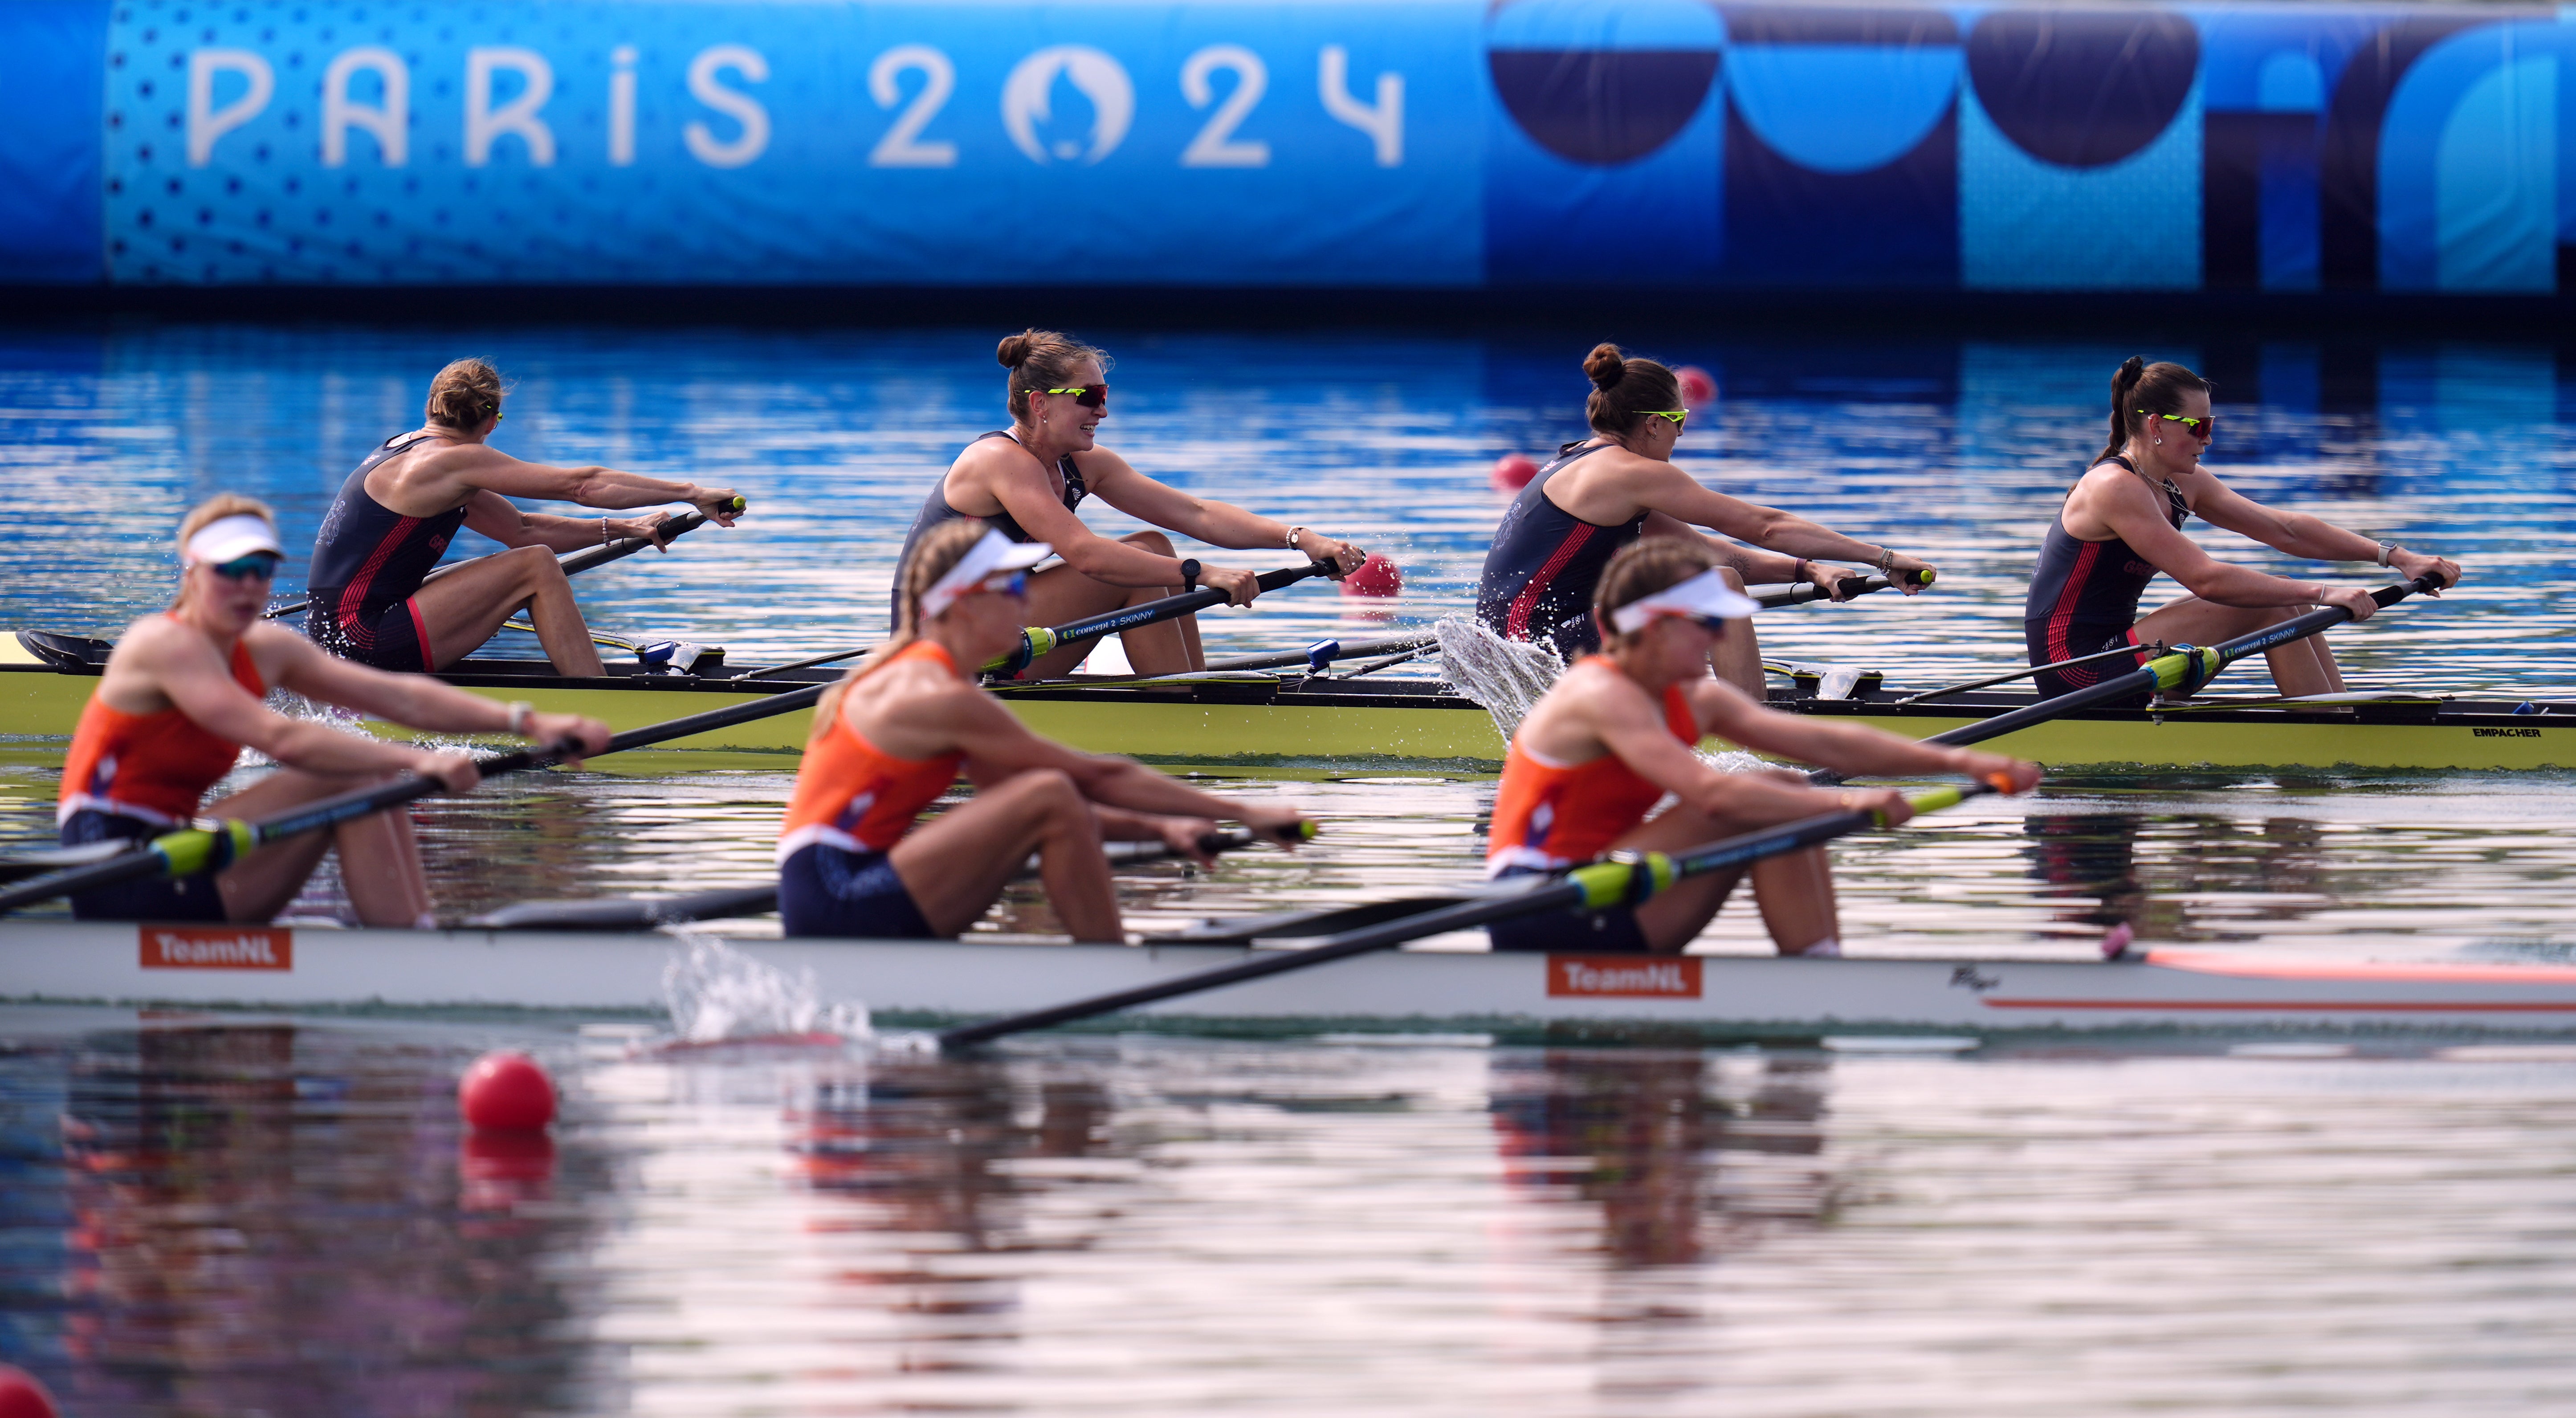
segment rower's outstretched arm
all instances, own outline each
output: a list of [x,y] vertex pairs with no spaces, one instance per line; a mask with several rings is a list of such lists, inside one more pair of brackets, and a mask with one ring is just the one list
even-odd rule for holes
[[[1928,563],[1900,554],[1889,557],[1887,546],[1867,544],[1787,511],[1748,502],[1712,490],[1670,464],[1651,464],[1626,470],[1621,477],[1632,480],[1625,489],[1638,505],[1793,558],[1850,560],[1875,567],[1883,562],[1893,571],[1929,570]],[[1910,596],[1921,588],[1901,582],[1898,588]]]
[[2102,478],[2108,485],[2091,489],[2093,513],[2136,553],[2202,600],[2225,606],[2251,609],[2330,604],[2352,610],[2355,621],[2367,619],[2378,607],[2364,587],[2335,587],[2277,576],[2219,561],[2169,522],[2163,496],[2134,475],[2115,469],[2108,473],[2098,468],[2086,476],[2088,484]]
[[[1285,539],[1292,526],[1226,502],[1196,496],[1142,474],[1105,449],[1092,455],[1103,471],[1097,485],[1098,495],[1113,507],[1152,524],[1183,533],[1209,545],[1233,549],[1287,549]],[[1332,560],[1343,574],[1356,570],[1366,557],[1360,548],[1327,536],[1313,535],[1311,528],[1297,549],[1315,560]]]
[[594,752],[606,747],[609,731],[603,722],[582,716],[532,713],[524,725],[513,726],[513,712],[507,704],[463,691],[427,675],[381,671],[324,653],[306,638],[275,627],[261,627],[256,633],[284,645],[285,659],[277,680],[280,686],[316,701],[352,709],[406,727],[434,732],[507,735],[524,730],[525,738],[550,743],[577,741]]
[[[2310,560],[2379,563],[2381,548],[2377,541],[2327,522],[2311,514],[2270,508],[2238,493],[2213,476],[2193,510],[2214,525],[2233,531],[2286,553]],[[2409,579],[2435,574],[2445,586],[2457,583],[2461,569],[2447,559],[2396,549],[2388,563]]]
[[1860,724],[1837,722],[1778,712],[1755,704],[1733,686],[1711,679],[1693,686],[1694,706],[1707,730],[1749,749],[1834,770],[1844,775],[1895,777],[1956,774],[1985,779],[2001,773],[2010,779],[2018,793],[2036,786],[2042,771],[2036,764],[1978,750],[1923,743]]

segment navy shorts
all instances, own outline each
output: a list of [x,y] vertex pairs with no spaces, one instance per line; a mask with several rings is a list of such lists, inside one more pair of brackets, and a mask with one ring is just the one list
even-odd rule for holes
[[[1494,952],[1523,952],[1641,954],[1651,951],[1631,907],[1619,906],[1597,911],[1584,908],[1566,908],[1489,922],[1486,927]],[[1536,867],[1506,868],[1497,879],[1544,874]]]
[[[2107,678],[2125,674],[2148,661],[2131,625],[2077,621],[2069,628],[2067,658],[2074,658],[2127,646],[2138,650],[2132,661],[2110,658],[2066,670],[2046,672],[2033,677],[2037,695],[2044,700],[2098,684]],[[2026,639],[2033,666],[2054,662],[2047,648],[2045,623],[2026,623]],[[2147,706],[2149,695],[2141,694],[2121,698],[2096,707],[2133,709]]]
[[785,935],[896,939],[938,939],[884,853],[851,853],[824,843],[809,843],[781,863],[778,897]]
[[[155,877],[133,880],[70,897],[73,916],[79,920],[220,923],[227,921],[226,909],[212,872],[178,878]],[[67,848],[108,840],[146,842],[173,829],[130,816],[82,808],[61,824],[58,841]]]
[[325,611],[325,596],[336,602],[339,591],[314,594],[307,624],[307,635],[329,653],[387,672],[424,673],[430,670],[426,628],[412,597],[377,611],[371,623],[354,628],[342,625]]

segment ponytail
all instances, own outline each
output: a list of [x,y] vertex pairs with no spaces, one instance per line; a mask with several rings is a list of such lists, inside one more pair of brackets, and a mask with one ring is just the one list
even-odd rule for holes
[[881,668],[920,637],[920,603],[929,590],[991,530],[982,518],[962,517],[940,524],[923,535],[897,569],[900,592],[896,630],[891,637],[873,650],[820,697],[817,703],[809,745],[819,740],[837,716],[842,700],[851,686]]
[[2185,366],[2168,362],[2146,363],[2141,356],[2132,356],[2119,367],[2112,380],[2108,443],[2093,461],[2097,465],[2119,455],[2135,434],[2141,414],[2171,414],[2180,412],[2183,393],[2210,390],[2210,383]]

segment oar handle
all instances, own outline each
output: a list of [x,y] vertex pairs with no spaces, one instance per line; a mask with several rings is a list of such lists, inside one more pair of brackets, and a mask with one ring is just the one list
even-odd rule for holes
[[[1929,586],[1935,582],[1938,568],[1925,568],[1919,571],[1899,572],[1893,578],[1877,575],[1839,578],[1836,585],[1843,590],[1843,600],[1887,589],[1895,585]],[[1834,590],[1811,582],[1800,582],[1780,590],[1764,591],[1754,597],[1763,609],[1773,609],[1832,598]]]
[[[1204,588],[1053,627],[1025,628],[1019,648],[983,667],[984,673],[1012,675],[1059,646],[1153,624],[1227,602],[1228,594],[1217,588]],[[1338,569],[1332,562],[1316,561],[1302,567],[1283,568],[1259,574],[1255,579],[1259,592],[1268,593],[1312,576],[1334,574]]]

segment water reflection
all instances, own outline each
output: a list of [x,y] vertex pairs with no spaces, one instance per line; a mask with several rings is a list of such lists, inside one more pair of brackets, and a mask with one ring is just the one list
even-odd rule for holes
[[580,1222],[513,1208],[547,1195],[555,1168],[544,1138],[507,1156],[459,1149],[452,1112],[453,1057],[431,1049],[351,1047],[288,1025],[166,1025],[85,1037],[69,1059],[61,1154],[72,1221],[62,1291],[67,1308],[61,1342],[75,1375],[58,1389],[73,1412],[427,1414],[554,1407],[574,1374],[570,1356],[547,1336],[573,1305],[540,1264],[543,1254],[578,1244]]

